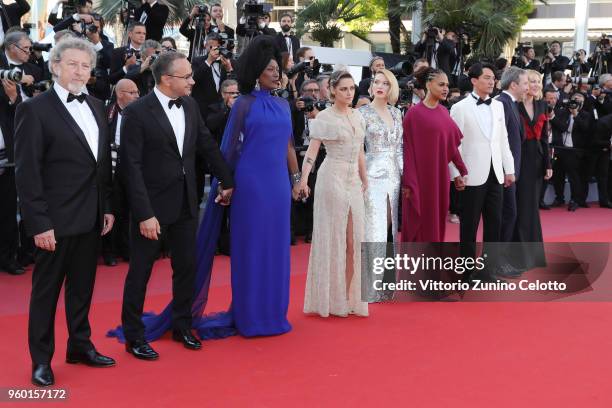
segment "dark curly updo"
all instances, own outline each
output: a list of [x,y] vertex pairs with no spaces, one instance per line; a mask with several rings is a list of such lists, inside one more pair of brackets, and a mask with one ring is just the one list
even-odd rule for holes
[[257,80],[261,75],[272,59],[276,60],[280,68],[282,65],[282,58],[279,49],[275,46],[274,37],[266,35],[260,35],[253,38],[250,42],[248,46],[241,54],[237,61],[236,74],[239,84],[239,89],[242,94],[248,94],[252,92],[255,87]]

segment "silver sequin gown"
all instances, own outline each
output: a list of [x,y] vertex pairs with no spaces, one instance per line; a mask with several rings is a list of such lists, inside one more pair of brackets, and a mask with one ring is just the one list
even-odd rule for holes
[[[398,229],[398,214],[401,190],[401,180],[403,168],[403,134],[402,115],[399,109],[391,106],[387,107],[393,118],[393,126],[389,127],[372,106],[366,105],[359,109],[366,122],[365,145],[365,154],[368,183],[368,188],[365,195],[365,242],[387,243],[388,222],[387,217],[387,197],[390,204],[393,239],[396,240]],[[362,285],[363,294],[371,303],[391,299],[392,293],[374,290],[373,280],[382,278],[372,273],[369,280]],[[376,257],[392,256],[395,254],[387,254],[384,245],[370,245],[362,255],[362,262],[368,262],[363,265],[371,265],[371,260]]]

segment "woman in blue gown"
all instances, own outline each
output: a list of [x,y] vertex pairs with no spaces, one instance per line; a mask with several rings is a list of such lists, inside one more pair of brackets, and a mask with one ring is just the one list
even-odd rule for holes
[[[292,128],[290,108],[286,100],[272,95],[270,91],[278,87],[280,55],[271,37],[261,36],[255,38],[239,58],[236,70],[242,95],[234,102],[224,134],[221,149],[227,162],[234,170],[235,187],[230,209],[232,305],[226,313],[203,314],[207,301],[213,263],[223,210],[215,200],[216,194],[210,194],[197,239],[197,265],[196,288],[192,310],[194,328],[202,339],[226,337],[237,333],[246,337],[284,334],[292,329],[287,317],[289,298],[290,264],[290,211],[292,192],[291,184],[299,181],[298,164],[292,142]],[[144,314],[145,340],[151,341],[161,337],[171,326],[171,308],[169,304],[160,315]],[[124,341],[122,327],[109,331],[108,335]],[[220,186],[214,178],[210,186],[213,193]],[[295,197],[298,188],[292,190]]]

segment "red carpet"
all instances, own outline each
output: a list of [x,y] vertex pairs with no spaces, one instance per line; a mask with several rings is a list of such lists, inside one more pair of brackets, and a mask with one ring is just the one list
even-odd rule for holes
[[[0,406],[151,407],[277,407],[398,406],[429,407],[611,407],[612,403],[608,385],[612,358],[612,303],[412,303],[371,305],[369,318],[326,319],[304,316],[302,309],[309,246],[302,244],[292,248],[292,284],[289,317],[294,331],[279,337],[248,339],[236,337],[205,343],[203,350],[195,352],[184,349],[167,337],[153,344],[162,357],[156,362],[137,361],[127,354],[115,340],[104,337],[106,330],[119,322],[123,281],[126,271],[126,263],[114,268],[100,267],[91,315],[94,342],[99,350],[115,358],[118,366],[108,369],[96,369],[64,363],[66,328],[61,305],[56,324],[56,353],[53,363],[57,388],[68,389],[68,401],[60,403],[0,403]],[[27,309],[31,275],[29,271],[25,276],[17,277],[0,274],[0,328],[2,335],[1,347],[0,387],[29,388],[30,367],[27,346]],[[572,214],[560,209],[542,213],[546,241],[612,241],[612,211],[592,207]],[[159,310],[169,299],[170,278],[169,261],[158,261],[149,286],[149,294],[145,310]],[[220,256],[216,264],[209,311],[225,309],[230,299],[228,259]],[[447,239],[456,240],[458,227],[449,223]]]

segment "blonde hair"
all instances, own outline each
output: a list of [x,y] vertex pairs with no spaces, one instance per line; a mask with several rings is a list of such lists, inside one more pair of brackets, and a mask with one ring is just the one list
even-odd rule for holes
[[527,76],[529,81],[533,80],[537,80],[539,84],[539,90],[537,94],[534,97],[535,100],[539,100],[543,98],[542,74],[534,70],[528,69],[530,70],[526,70]]
[[377,72],[375,76],[372,79],[370,83],[369,92],[370,96],[373,97],[373,87],[376,75],[380,74],[384,75],[386,79],[390,85],[389,91],[387,96],[387,100],[390,105],[395,105],[399,97],[399,86],[394,74],[390,70],[384,69]]

